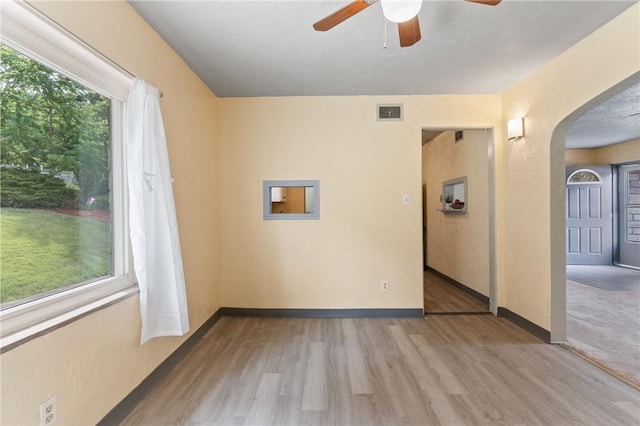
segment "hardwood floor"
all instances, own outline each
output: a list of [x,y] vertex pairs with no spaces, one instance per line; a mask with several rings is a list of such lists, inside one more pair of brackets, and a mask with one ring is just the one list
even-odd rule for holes
[[426,314],[449,313],[489,313],[488,305],[453,285],[437,275],[429,271],[424,271],[424,305]]
[[567,265],[567,343],[573,348],[640,387],[640,271],[613,266]]
[[560,346],[546,344],[504,319],[488,315],[436,316],[415,319],[294,319],[226,317],[221,319],[195,347],[129,415],[123,425],[157,425],[174,424],[199,425],[504,425],[527,424],[555,425],[562,424],[593,425],[640,424],[640,393]]

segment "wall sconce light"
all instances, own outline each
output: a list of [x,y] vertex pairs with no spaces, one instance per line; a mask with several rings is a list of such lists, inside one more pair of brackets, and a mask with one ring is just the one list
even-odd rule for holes
[[508,141],[515,141],[520,139],[524,137],[524,118],[520,117],[521,118],[515,118],[508,121]]

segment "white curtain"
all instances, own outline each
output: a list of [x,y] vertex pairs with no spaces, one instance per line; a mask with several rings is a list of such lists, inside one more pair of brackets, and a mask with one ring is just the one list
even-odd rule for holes
[[167,149],[161,112],[159,90],[136,77],[130,91],[127,103],[126,131],[127,163],[128,172],[130,233],[134,264],[134,268],[140,289],[140,302],[142,325],[141,344],[154,337],[184,335],[189,329],[185,284]]

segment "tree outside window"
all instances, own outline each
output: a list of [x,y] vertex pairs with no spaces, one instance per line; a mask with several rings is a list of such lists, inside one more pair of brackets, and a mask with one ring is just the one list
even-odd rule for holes
[[110,99],[6,46],[0,45],[0,233],[0,302],[5,306],[101,278],[112,274],[110,199]]

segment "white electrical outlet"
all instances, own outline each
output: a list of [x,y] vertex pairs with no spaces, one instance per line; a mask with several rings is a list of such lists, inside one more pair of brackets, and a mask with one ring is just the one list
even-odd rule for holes
[[389,289],[389,281],[385,280],[384,279],[381,283],[381,290],[384,291],[388,291]]
[[57,419],[56,404],[56,397],[52,396],[40,405],[40,422],[41,426],[51,426],[55,425]]

